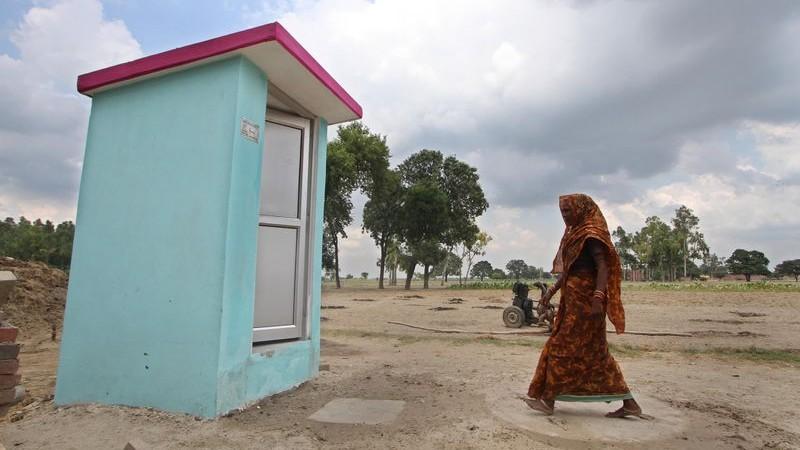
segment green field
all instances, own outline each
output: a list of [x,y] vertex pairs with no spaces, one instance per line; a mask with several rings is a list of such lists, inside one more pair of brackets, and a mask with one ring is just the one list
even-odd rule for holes
[[[643,291],[718,292],[800,292],[800,283],[782,280],[774,281],[760,281],[747,283],[740,281],[700,281],[678,282],[623,282],[623,290]],[[429,284],[431,289],[447,288],[452,289],[481,289],[510,290],[516,280],[507,279],[503,280],[487,280],[483,281],[471,280],[460,285],[457,280],[452,280],[442,286],[441,281],[432,279]],[[359,289],[366,289],[377,288],[378,282],[374,279],[341,279],[342,288]],[[414,279],[412,283],[412,290],[422,289],[423,281]],[[554,279],[548,280],[520,280],[530,286],[535,282],[540,281],[552,284]],[[335,282],[326,280],[323,284],[324,289],[335,289]],[[387,289],[402,290],[404,285],[404,280],[398,282],[398,286],[386,286]]]
[[[622,290],[649,291],[680,291],[703,292],[750,292],[754,291],[765,292],[800,292],[800,283],[783,281],[761,281],[748,283],[737,281],[691,281],[687,282],[623,282]],[[470,282],[460,286],[456,284],[448,286],[452,289],[510,289],[516,280],[493,280],[481,282]],[[521,280],[529,285],[536,281],[541,281],[550,284],[554,281],[550,280]]]

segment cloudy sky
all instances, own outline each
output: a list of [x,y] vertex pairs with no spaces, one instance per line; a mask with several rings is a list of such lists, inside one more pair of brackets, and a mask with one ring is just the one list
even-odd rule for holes
[[[544,1],[300,0],[296,1],[62,0],[2,0],[0,12],[0,217],[22,215],[62,221],[74,218],[90,101],[74,92],[77,74],[278,19],[364,107],[364,120],[371,130],[387,135],[395,165],[420,148],[435,148],[477,166],[491,206],[478,224],[494,238],[485,258],[500,267],[514,257],[548,268],[563,228],[557,211],[558,194],[586,191],[602,205],[611,226],[637,230],[647,216],[658,215],[667,220],[681,203],[695,210],[712,251],[726,257],[736,248],[760,249],[775,263],[800,255],[800,1]],[[343,273],[374,272],[376,252],[370,238],[360,233],[362,197],[355,199],[358,216],[342,249]]]

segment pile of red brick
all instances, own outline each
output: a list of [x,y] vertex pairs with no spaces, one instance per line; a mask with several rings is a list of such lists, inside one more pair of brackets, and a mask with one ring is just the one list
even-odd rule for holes
[[19,362],[18,357],[21,344],[15,342],[18,334],[18,329],[12,326],[0,325],[0,415],[6,414],[8,407],[20,401],[26,392],[20,384],[21,378],[19,371]]

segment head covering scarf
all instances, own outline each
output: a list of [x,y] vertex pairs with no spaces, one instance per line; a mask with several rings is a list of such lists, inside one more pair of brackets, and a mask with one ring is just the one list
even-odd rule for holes
[[605,245],[608,266],[607,299],[607,316],[614,326],[618,334],[623,334],[625,327],[624,311],[621,300],[621,263],[612,241],[606,220],[596,203],[586,194],[571,194],[559,197],[560,201],[571,205],[576,215],[576,223],[566,228],[553,264],[553,273],[560,273],[567,274],[570,268],[580,254],[587,239],[593,238]]

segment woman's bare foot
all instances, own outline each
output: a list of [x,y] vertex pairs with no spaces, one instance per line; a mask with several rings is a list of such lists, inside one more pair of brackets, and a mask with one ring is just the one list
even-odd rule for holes
[[552,415],[554,411],[554,402],[550,402],[549,404],[543,400],[530,398],[520,397],[530,408],[543,413],[547,415]]
[[638,404],[634,399],[624,399],[623,402],[623,406],[617,410],[606,414],[606,417],[613,418],[623,418],[628,416],[632,416],[641,417],[643,416],[641,407]]

